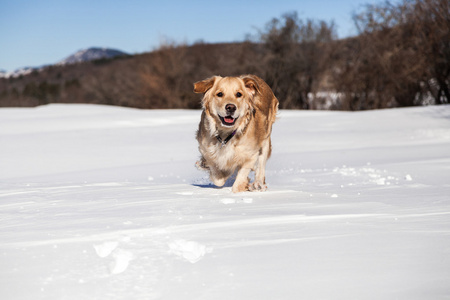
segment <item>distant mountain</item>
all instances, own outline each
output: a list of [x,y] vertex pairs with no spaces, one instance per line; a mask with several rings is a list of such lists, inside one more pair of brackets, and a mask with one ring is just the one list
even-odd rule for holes
[[[78,63],[82,62],[86,62],[101,59],[108,59],[120,56],[128,56],[129,54],[119,50],[107,48],[101,48],[93,47],[86,49],[80,50],[72,55],[69,56],[61,61],[58,62],[54,65],[66,65]],[[48,65],[37,67],[24,67],[11,71],[0,70],[0,78],[16,78],[20,76],[24,76],[29,74],[34,71],[38,71],[44,68],[50,66]]]
[[113,58],[119,56],[124,56],[128,55],[128,54],[119,50],[107,48],[98,48],[92,47],[94,48],[90,48],[81,50],[57,63],[57,65],[75,64],[76,63],[84,62],[101,59],[108,59]]
[[23,67],[10,72],[2,70],[0,72],[0,78],[8,78],[12,77],[13,78],[18,78],[16,77],[27,75],[31,73],[36,70],[37,71],[43,67]]

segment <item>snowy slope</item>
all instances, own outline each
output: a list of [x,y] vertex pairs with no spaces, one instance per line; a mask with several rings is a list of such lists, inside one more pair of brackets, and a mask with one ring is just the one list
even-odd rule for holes
[[273,154],[267,165],[268,192],[232,194],[230,186],[220,189],[214,188],[205,175],[194,168],[198,153],[194,136],[200,116],[200,111],[153,111],[89,105],[51,105],[34,108],[0,108],[0,293],[1,299],[304,299],[450,299],[450,106],[441,106],[361,112],[282,111],[273,131]]
[[[80,50],[75,53],[56,63],[55,65],[62,65],[73,64],[90,61],[102,59],[110,59],[119,56],[124,56],[128,55],[128,54],[119,50],[108,48],[104,48],[93,47],[89,48]],[[15,78],[28,75],[34,72],[40,71],[51,65],[43,65],[38,67],[25,67],[19,68],[13,71],[8,72],[4,70],[0,70],[0,78]]]
[[106,48],[102,48],[92,47],[93,48],[84,49],[80,50],[66,58],[57,63],[57,65],[75,64],[76,63],[84,62],[101,59],[106,59],[113,58],[117,56],[123,56],[127,54],[119,50]]
[[16,78],[21,76],[25,76],[30,74],[34,72],[34,71],[38,71],[45,66],[41,67],[25,67],[19,68],[13,71],[9,72],[1,70],[0,71],[0,78]]

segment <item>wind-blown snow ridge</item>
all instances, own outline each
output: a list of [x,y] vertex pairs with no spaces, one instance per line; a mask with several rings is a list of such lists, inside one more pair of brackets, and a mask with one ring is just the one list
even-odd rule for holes
[[342,112],[282,111],[273,129],[273,152],[267,166],[268,192],[232,194],[230,181],[224,188],[213,187],[206,174],[195,170],[194,164],[199,154],[194,137],[201,111],[169,110],[143,110],[91,105],[49,105],[35,108],[0,108],[0,232],[1,276],[0,295],[6,299],[225,299],[447,299],[450,295],[450,222],[450,185],[448,181],[450,161],[450,106],[439,106],[350,113]]

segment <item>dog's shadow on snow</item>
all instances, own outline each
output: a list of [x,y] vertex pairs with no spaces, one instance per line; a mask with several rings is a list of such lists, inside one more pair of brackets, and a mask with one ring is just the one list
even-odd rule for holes
[[[235,180],[235,176],[233,176],[229,178],[222,187],[219,187],[210,182],[208,183],[192,183],[191,185],[196,187],[208,189],[215,189],[228,188],[232,187],[233,184]],[[206,178],[205,181],[207,181]]]
[[[196,187],[208,189],[213,189],[230,188],[232,187],[236,179],[237,175],[237,170],[233,175],[229,177],[223,186],[219,187],[215,185],[211,182],[209,178],[203,178],[197,181],[200,183],[192,183],[191,185]],[[249,179],[250,181],[254,181],[254,174],[249,174]]]

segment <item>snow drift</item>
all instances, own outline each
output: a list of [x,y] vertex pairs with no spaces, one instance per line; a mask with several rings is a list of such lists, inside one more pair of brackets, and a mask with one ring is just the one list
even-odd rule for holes
[[230,185],[220,190],[211,185],[206,175],[193,168],[199,152],[194,137],[200,115],[200,111],[164,110],[149,111],[94,105],[51,105],[34,108],[0,108],[0,255],[1,299],[339,299],[448,299],[450,295],[450,106],[441,106],[361,112],[281,111],[273,133],[273,154],[267,165],[268,192],[232,194]]

